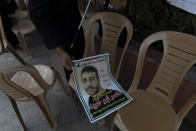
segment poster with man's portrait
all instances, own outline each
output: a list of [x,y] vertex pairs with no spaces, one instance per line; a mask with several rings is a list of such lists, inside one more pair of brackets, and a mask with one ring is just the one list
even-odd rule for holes
[[77,90],[78,95],[86,112],[91,123],[92,123],[104,117],[117,110],[123,106],[129,103],[132,99],[121,87],[118,83],[113,77],[110,71],[109,59],[109,55],[107,54],[101,54],[103,55],[99,55],[82,59],[74,61],[75,65],[73,68],[75,82]]

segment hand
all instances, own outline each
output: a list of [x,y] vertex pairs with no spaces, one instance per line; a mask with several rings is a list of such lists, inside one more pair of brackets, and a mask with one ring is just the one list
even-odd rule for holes
[[74,63],[73,63],[71,58],[69,54],[60,47],[57,47],[56,50],[58,55],[59,55],[61,62],[62,66],[68,70],[69,70],[73,69],[70,67],[74,66]]

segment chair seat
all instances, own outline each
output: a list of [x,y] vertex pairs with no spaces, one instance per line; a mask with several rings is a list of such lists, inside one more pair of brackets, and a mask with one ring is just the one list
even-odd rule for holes
[[137,90],[130,94],[131,97],[133,97],[133,101],[126,106],[119,110],[119,113],[121,121],[128,130],[133,131],[177,131],[180,124],[180,121],[178,117],[174,111],[168,103],[161,97],[156,94],[152,93],[148,91]]
[[[39,85],[33,78],[29,73],[22,71],[18,71],[18,72],[14,74],[15,75],[11,78],[11,82],[12,81],[23,88],[28,91],[33,95],[36,96],[42,94],[44,91]],[[52,85],[54,83],[55,79],[55,72],[49,67],[45,65],[34,65],[34,66],[40,74],[43,79],[45,80],[48,85]]]
[[18,20],[16,24],[13,25],[12,30],[15,34],[16,33],[19,31],[24,35],[25,34],[33,31],[34,29],[35,31],[35,27],[31,21],[27,18],[28,19]]

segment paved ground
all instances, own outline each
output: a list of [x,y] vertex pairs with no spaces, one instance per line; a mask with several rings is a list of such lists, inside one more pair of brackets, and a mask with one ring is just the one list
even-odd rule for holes
[[[47,99],[53,113],[58,123],[58,127],[57,131],[63,131],[67,130],[72,131],[109,131],[109,118],[105,125],[101,125],[97,123],[93,124],[90,123],[81,105],[82,104],[75,105],[70,97],[65,95],[62,89],[57,82],[55,84],[47,94]],[[44,46],[37,32],[27,35],[26,38],[31,51],[33,55],[33,59],[29,59],[23,52],[21,49],[18,50],[19,54],[30,64],[46,64],[55,67],[59,71],[64,79],[64,73],[61,66],[60,67],[60,62],[57,55],[54,50],[47,50]],[[50,131],[51,129],[47,121],[38,107],[34,102],[18,102],[19,109],[21,113],[25,123],[28,131]],[[10,104],[7,97],[2,93],[0,91],[0,131],[20,131],[21,127],[13,109]],[[0,56],[0,68],[17,65],[21,65],[14,58],[11,54],[4,54]],[[180,131],[194,131],[196,130],[194,126],[190,125],[190,123],[185,121],[182,125]],[[66,80],[63,81],[67,84]]]
[[[58,123],[58,127],[57,131],[63,131],[67,130],[74,131],[90,131],[92,130],[97,131],[101,131],[99,130],[105,131],[109,130],[108,124],[104,125],[96,124],[98,123],[92,124],[90,123],[80,103],[77,107],[73,102],[71,97],[65,95],[63,90],[57,82],[55,84],[47,94],[46,96],[49,104],[54,115]],[[26,36],[27,41],[28,39],[28,44],[33,55],[33,59],[29,59],[23,52],[22,49],[17,50],[23,58],[30,64],[46,64],[55,67],[59,71],[63,78],[65,78],[64,73],[57,55],[54,50],[48,51],[44,46],[38,34],[36,32]],[[33,102],[18,102],[19,109],[21,113],[25,123],[29,131],[49,131],[51,130],[50,126],[40,110],[37,105]],[[7,97],[1,92],[0,93],[0,131],[17,131],[21,130],[21,127],[13,109],[10,104]],[[14,58],[11,54],[4,54],[0,56],[0,68],[17,65],[21,65]],[[64,79],[64,80],[67,85],[67,81]]]

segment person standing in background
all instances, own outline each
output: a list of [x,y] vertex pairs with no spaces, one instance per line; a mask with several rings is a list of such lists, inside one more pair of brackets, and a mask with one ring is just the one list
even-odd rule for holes
[[48,49],[53,49],[55,48],[57,53],[60,58],[62,65],[63,66],[65,71],[66,77],[69,81],[69,77],[72,71],[71,70],[71,66],[73,65],[72,60],[72,58],[77,59],[79,59],[83,57],[84,50],[85,46],[84,33],[82,29],[80,31],[77,39],[72,48],[71,49],[71,45],[81,19],[80,13],[77,4],[77,0],[29,0],[29,11],[31,19],[41,36],[44,42],[44,43]]

